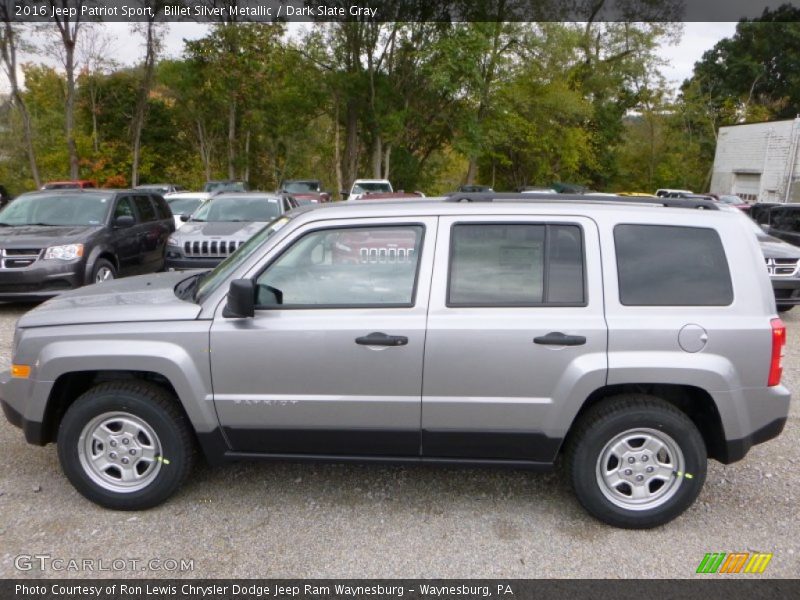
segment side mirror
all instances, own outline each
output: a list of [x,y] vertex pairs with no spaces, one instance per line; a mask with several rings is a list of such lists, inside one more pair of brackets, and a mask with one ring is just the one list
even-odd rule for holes
[[135,224],[135,220],[133,216],[127,215],[122,215],[115,218],[114,222],[114,226],[118,228],[127,228],[131,227]]
[[254,316],[255,298],[255,290],[254,281],[247,279],[238,279],[231,282],[228,294],[226,306],[224,307],[222,315],[226,318],[245,318]]
[[188,222],[191,216],[191,214],[190,213],[187,213],[180,215],[180,220],[183,222]]

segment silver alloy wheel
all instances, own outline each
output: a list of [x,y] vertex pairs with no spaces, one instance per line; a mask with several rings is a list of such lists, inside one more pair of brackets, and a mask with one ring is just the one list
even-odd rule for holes
[[160,459],[162,450],[159,438],[151,426],[138,416],[124,412],[108,412],[100,415],[91,420],[83,429],[78,440],[78,451],[80,463],[86,474],[98,485],[106,490],[119,493],[131,493],[145,488],[153,482],[161,469],[162,463]]
[[95,283],[99,283],[110,280],[114,280],[114,274],[111,268],[105,266],[101,266],[98,270],[95,276]]
[[636,428],[621,433],[610,440],[603,448],[598,457],[596,468],[597,483],[604,496],[616,506],[629,510],[649,510],[662,505],[675,495],[682,484],[685,471],[685,462],[683,454],[679,446],[672,437],[662,431],[646,428]]

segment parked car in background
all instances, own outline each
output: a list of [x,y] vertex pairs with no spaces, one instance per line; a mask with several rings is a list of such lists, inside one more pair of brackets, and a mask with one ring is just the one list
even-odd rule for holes
[[161,194],[162,196],[166,194],[185,191],[184,187],[179,185],[167,183],[143,184],[135,186],[135,190],[143,190],[156,192]]
[[203,191],[213,194],[225,192],[241,192],[248,191],[248,187],[246,183],[242,181],[232,180],[214,180],[210,181],[207,181],[204,186]]
[[[667,188],[661,188],[656,191],[655,195],[658,197],[668,197],[672,194],[682,193],[683,194],[693,194],[692,190],[671,189]],[[678,197],[676,196],[670,196],[673,197]]]
[[43,299],[87,284],[101,282],[123,276],[155,272],[162,269],[167,239],[175,229],[170,209],[160,195],[135,190],[48,190],[21,195],[0,212],[0,300],[30,300]]
[[205,192],[179,192],[165,195],[164,198],[169,206],[175,221],[176,229],[181,227],[184,221],[180,218],[185,215],[189,216],[204,202],[210,198],[212,194]]
[[360,200],[375,200],[398,199],[406,198],[408,199],[421,198],[425,197],[424,193],[418,191],[414,192],[405,192],[401,190],[391,192],[370,192],[361,196]]
[[531,194],[554,194],[558,193],[554,188],[546,186],[522,186],[515,189],[516,193]]
[[8,204],[13,198],[12,197],[4,186],[0,184],[0,208],[2,208]]
[[717,201],[736,208],[745,212],[749,212],[752,206],[737,195],[725,194],[721,195],[710,193],[707,195],[713,198]]
[[771,210],[773,207],[782,206],[782,204],[776,203],[757,202],[751,206],[748,212],[749,217],[755,222],[761,225],[769,226],[771,217]]
[[[496,466],[548,470],[562,463],[579,503],[600,521],[622,528],[657,528],[684,513],[702,493],[710,458],[727,465],[743,459],[753,446],[779,436],[788,419],[791,393],[781,382],[786,328],[777,316],[761,250],[741,216],[720,211],[714,202],[615,200],[601,203],[581,198],[495,198],[459,194],[446,201],[357,203],[300,208],[262,228],[234,255],[211,272],[169,273],[72,292],[20,317],[14,336],[12,367],[0,375],[3,412],[32,445],[56,442],[61,469],[77,491],[95,503],[112,509],[141,510],[166,501],[189,477],[200,448],[211,463],[252,459],[351,461]],[[691,521],[668,534],[683,535]],[[30,469],[51,469],[40,459]]]
[[771,236],[778,238],[795,246],[800,246],[800,204],[781,204],[781,205],[771,208],[769,212],[769,223],[764,230]]
[[181,219],[186,221],[169,239],[166,254],[166,268],[173,270],[214,267],[270,222],[297,206],[290,196],[253,192],[215,194],[189,217],[185,215]]
[[369,193],[381,192],[384,193],[388,192],[390,193],[394,191],[390,182],[385,179],[356,179],[353,184],[349,192],[342,192],[342,195],[345,200],[356,200],[361,198],[364,194]]
[[617,192],[616,195],[624,197],[634,197],[649,198],[653,198],[657,197],[656,195],[644,192]]
[[485,193],[494,191],[492,187],[484,185],[470,184],[466,184],[458,187],[456,191],[462,193]]
[[290,195],[301,205],[327,202],[331,201],[330,192],[324,191],[321,180],[310,179],[305,180],[284,180],[279,187],[278,193]]
[[[800,303],[800,249],[790,244],[768,234],[756,223],[742,214],[747,219],[750,227],[758,239],[767,267],[775,295],[777,310],[784,313]],[[732,206],[729,210],[739,210]]]
[[78,189],[86,189],[97,188],[96,182],[89,180],[67,180],[65,181],[52,181],[44,184],[41,189],[44,190],[55,190]]

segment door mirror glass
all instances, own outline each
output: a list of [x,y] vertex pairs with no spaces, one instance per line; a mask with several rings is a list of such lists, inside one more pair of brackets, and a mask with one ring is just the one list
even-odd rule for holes
[[222,313],[224,318],[245,318],[254,316],[255,298],[255,287],[253,281],[248,279],[239,279],[231,282],[226,305]]
[[191,216],[191,214],[190,213],[187,213],[180,215],[180,220],[183,222],[188,222]]

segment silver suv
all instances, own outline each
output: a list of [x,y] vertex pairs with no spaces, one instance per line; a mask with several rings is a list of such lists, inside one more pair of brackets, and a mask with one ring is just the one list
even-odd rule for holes
[[592,199],[568,196],[524,198],[482,194],[430,200],[340,203],[297,209],[269,224],[211,272],[171,272],[103,284],[63,295],[24,315],[17,324],[12,369],[3,375],[0,393],[7,418],[35,445],[56,441],[63,471],[83,496],[114,509],[142,509],[163,502],[189,477],[197,446],[211,463],[242,459],[271,458],[552,468],[560,457],[580,503],[594,516],[617,527],[646,528],[669,522],[693,504],[705,481],[707,457],[729,464],[744,457],[752,445],[777,437],[785,425],[791,394],[780,382],[784,333],[756,237],[741,217],[715,209],[711,201]]

